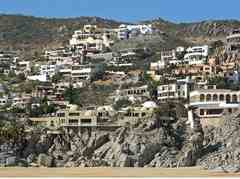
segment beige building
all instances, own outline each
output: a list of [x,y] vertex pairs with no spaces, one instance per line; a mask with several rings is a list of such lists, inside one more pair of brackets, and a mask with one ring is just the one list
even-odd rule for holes
[[222,117],[233,113],[240,109],[240,91],[234,91],[223,89],[201,89],[203,90],[198,90],[190,92],[190,107],[194,109],[195,114],[196,114],[201,118],[201,122],[203,125],[207,125],[213,123],[215,120],[215,123],[219,123],[220,120],[221,122]]
[[35,124],[42,125],[51,129],[57,129],[63,127],[91,127],[106,126],[119,125],[108,121],[112,119],[113,115],[114,117],[114,112],[112,108],[108,106],[104,106],[96,108],[78,110],[76,106],[71,106],[71,108],[70,109],[62,110],[58,111],[54,117],[33,118],[30,118],[30,122],[31,121]]
[[110,47],[112,46],[114,42],[110,39],[109,35],[106,33],[101,32],[96,25],[85,25],[82,30],[75,31],[72,37],[69,42],[71,46],[77,47],[79,49],[84,49],[88,51],[102,51],[104,47]]
[[240,51],[240,29],[236,29],[234,30],[227,36],[226,41],[227,41],[226,46],[226,51],[232,53],[239,53]]
[[119,123],[123,125],[125,123],[129,123],[133,124],[139,121],[140,120],[146,120],[152,117],[154,113],[156,108],[158,107],[156,103],[152,101],[147,101],[140,107],[129,107],[125,108],[120,111],[119,112],[120,116],[119,121]]
[[146,84],[145,86],[135,87],[130,88],[121,90],[117,90],[117,95],[129,97],[133,96],[136,97],[148,97],[150,95],[148,91],[148,87]]

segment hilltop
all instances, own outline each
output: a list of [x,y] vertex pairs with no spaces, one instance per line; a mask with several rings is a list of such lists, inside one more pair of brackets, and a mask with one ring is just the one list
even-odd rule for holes
[[[43,18],[30,16],[16,15],[0,15],[0,47],[15,48],[26,50],[33,49],[39,49],[58,46],[66,44],[74,31],[80,29],[85,24],[96,24],[101,27],[114,28],[123,23],[115,20],[106,19],[98,17],[88,17],[66,18]],[[171,46],[175,44],[178,45],[182,43],[205,43],[209,41],[222,39],[232,28],[240,28],[240,21],[236,20],[213,20],[190,23],[175,23],[160,18],[152,20],[139,22],[142,23],[151,23],[158,29],[165,34],[165,42],[168,42],[172,44],[164,43],[162,45]],[[153,44],[159,45],[156,41]]]
[[29,16],[15,15],[0,15],[0,46],[10,47],[17,48],[21,47],[24,48],[34,47],[36,48],[40,47],[40,48],[53,45],[61,45],[65,43],[70,37],[75,30],[82,28],[84,24],[96,24],[101,27],[117,27],[122,23],[112,20],[110,20],[97,17],[90,17],[68,18],[64,19],[48,18],[41,18]]
[[236,28],[240,28],[240,21],[236,20],[207,20],[199,22],[179,23],[175,23],[168,21],[165,20],[161,18],[160,18],[149,21],[143,21],[143,23],[153,23],[155,27],[159,28],[160,30],[165,31],[173,35],[178,35],[184,37],[195,37],[204,36],[213,37],[224,36],[228,34],[231,29]]
[[170,35],[170,36],[179,38],[188,42],[194,43],[197,44],[203,44],[208,43],[212,41],[219,40],[225,40],[226,35],[233,29],[240,28],[240,21],[238,20],[208,20],[199,22],[183,23],[175,23],[168,21],[165,20],[161,18],[159,18],[154,20],[148,21],[144,21],[144,23],[150,23],[154,24],[154,26],[160,30],[165,32]]

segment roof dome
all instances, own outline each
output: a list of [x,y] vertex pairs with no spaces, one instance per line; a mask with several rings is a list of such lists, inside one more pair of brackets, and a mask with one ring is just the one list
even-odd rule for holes
[[157,108],[158,107],[156,103],[153,101],[148,101],[144,103],[143,104],[142,106],[146,108]]
[[78,107],[77,105],[69,105],[69,111],[75,111],[79,108]]

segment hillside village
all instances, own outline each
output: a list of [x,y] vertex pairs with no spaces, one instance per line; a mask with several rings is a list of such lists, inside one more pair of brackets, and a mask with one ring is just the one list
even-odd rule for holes
[[[120,167],[173,167],[201,165],[207,168],[214,168],[225,164],[211,160],[211,153],[227,156],[229,160],[238,161],[236,151],[236,141],[227,142],[229,138],[223,141],[222,132],[235,131],[229,123],[239,116],[240,102],[240,55],[240,29],[232,29],[224,39],[213,43],[185,45],[155,51],[149,47],[139,46],[128,48],[128,44],[131,40],[142,39],[144,45],[144,40],[163,38],[167,35],[149,22],[145,24],[121,24],[115,28],[100,27],[92,24],[86,24],[80,29],[74,32],[66,45],[56,48],[42,49],[41,54],[37,54],[28,59],[23,58],[18,50],[0,50],[0,102],[1,112],[0,133],[0,166],[21,166],[74,167],[78,166],[87,167],[105,166]],[[232,147],[233,154],[219,152]],[[126,44],[126,48],[116,48],[119,43]],[[219,131],[228,125],[227,130]]]

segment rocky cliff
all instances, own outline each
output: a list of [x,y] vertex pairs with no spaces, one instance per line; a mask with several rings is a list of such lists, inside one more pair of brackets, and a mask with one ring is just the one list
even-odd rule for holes
[[239,148],[240,144],[240,122],[239,124],[240,111],[238,111],[231,116],[227,116],[223,119],[224,121],[223,125],[218,128],[213,129],[215,128],[207,129],[205,132],[205,140],[206,144],[204,149],[206,153],[203,156],[197,163],[206,169],[218,170],[228,172],[239,172],[240,170],[240,152]]
[[[190,129],[185,119],[180,119],[173,122],[162,123],[161,117],[154,116],[146,121],[140,121],[133,125],[128,124],[124,127],[115,130],[85,129],[74,129],[63,130],[61,134],[48,134],[45,130],[39,131],[35,130],[30,134],[28,134],[20,141],[21,145],[17,145],[16,154],[16,165],[25,166],[67,167],[96,167],[101,166],[124,167],[169,167],[190,166],[194,166],[202,150],[203,136],[201,128]],[[1,145],[7,145],[12,146],[9,142]]]

